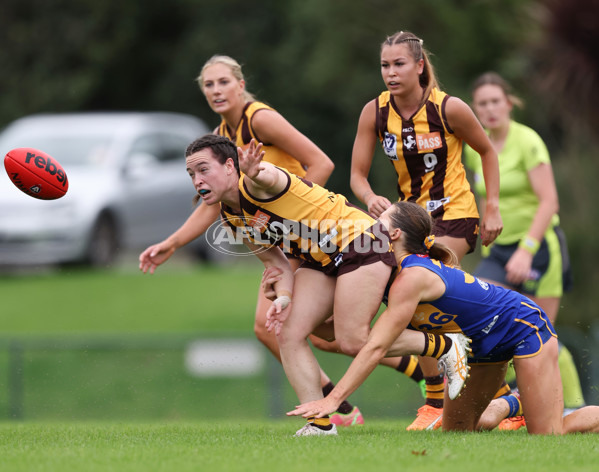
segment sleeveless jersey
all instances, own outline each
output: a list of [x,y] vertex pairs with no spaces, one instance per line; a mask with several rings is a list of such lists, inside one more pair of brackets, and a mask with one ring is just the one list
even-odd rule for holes
[[[241,119],[236,130],[233,134],[223,119],[218,128],[217,134],[229,138],[238,146],[245,150],[249,145],[252,138],[259,142],[259,140],[251,125],[252,118],[257,111],[265,109],[272,110],[274,109],[261,102],[249,102],[245,105]],[[305,176],[306,172],[301,163],[291,156],[275,146],[268,143],[263,143],[263,149],[265,153],[263,160],[271,163],[279,167],[282,167],[301,177]]]
[[513,337],[513,332],[523,325],[522,319],[529,315],[531,311],[541,315],[541,320],[550,325],[541,309],[529,299],[518,293],[483,281],[459,269],[447,266],[436,260],[431,260],[427,255],[412,255],[405,257],[400,263],[399,271],[414,266],[427,268],[439,276],[447,287],[445,293],[437,300],[420,303],[410,323],[410,327],[422,331],[430,331],[434,333],[462,332],[472,339],[472,358],[486,357],[495,347],[500,346]]
[[376,129],[385,153],[395,168],[398,178],[398,192],[400,201],[407,200],[417,203],[431,213],[431,217],[446,220],[479,217],[474,196],[466,177],[465,171],[461,161],[462,147],[462,140],[455,136],[446,119],[445,108],[449,95],[434,88],[425,103],[410,119],[403,120],[388,90],[377,97]]
[[363,233],[375,238],[368,230],[376,221],[363,210],[348,202],[344,196],[333,193],[318,185],[280,169],[286,174],[288,181],[286,188],[278,195],[268,199],[258,199],[250,194],[244,182],[243,175],[239,181],[239,189],[241,214],[235,212],[229,207],[221,203],[221,215],[226,223],[235,233],[257,245],[267,246],[276,245],[293,256],[324,267],[332,262],[340,262],[335,259],[356,237]]
[[[532,187],[528,172],[542,163],[550,164],[550,157],[546,146],[541,137],[532,129],[524,125],[511,120],[509,126],[509,130],[502,149],[499,153],[500,190],[499,207],[504,226],[502,231],[494,243],[507,245],[517,242],[527,235],[539,205],[539,200]],[[474,172],[474,188],[481,197],[486,198],[486,191],[482,171],[482,162],[477,153],[470,146],[465,146],[464,153],[466,166]],[[553,231],[553,226],[559,225],[559,216],[554,214],[548,232]]]

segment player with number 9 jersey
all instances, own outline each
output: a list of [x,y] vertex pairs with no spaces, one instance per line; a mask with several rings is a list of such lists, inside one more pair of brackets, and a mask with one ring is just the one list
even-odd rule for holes
[[[450,96],[439,89],[433,68],[421,39],[411,33],[402,31],[387,38],[381,46],[381,73],[387,89],[365,105],[360,117],[352,154],[351,185],[354,194],[367,205],[369,211],[376,218],[392,204],[388,199],[374,192],[368,180],[376,145],[379,141],[386,156],[396,171],[398,200],[415,202],[428,211],[435,220],[434,235],[455,252],[459,259],[475,249],[479,231],[484,245],[490,244],[502,230],[498,205],[499,193],[499,170],[496,152],[470,107],[460,99]],[[479,229],[479,216],[474,195],[470,187],[461,159],[463,143],[467,143],[481,155],[488,197],[482,222]]]

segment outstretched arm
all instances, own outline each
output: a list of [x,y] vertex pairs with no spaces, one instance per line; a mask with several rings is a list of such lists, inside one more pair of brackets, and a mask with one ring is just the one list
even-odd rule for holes
[[259,198],[268,198],[276,195],[284,190],[288,182],[286,174],[270,163],[262,162],[265,153],[262,149],[262,143],[257,143],[253,138],[246,152],[238,146],[238,157],[240,170],[244,175],[246,184],[253,195]]
[[[305,417],[313,416],[322,417],[335,411],[342,402],[362,384],[379,363],[383,357],[410,354],[421,354],[424,348],[424,333],[405,329],[416,310],[419,301],[424,298],[429,298],[431,289],[437,288],[426,273],[427,269],[413,268],[402,272],[395,281],[390,290],[388,307],[375,323],[366,343],[359,352],[342,378],[331,392],[323,399],[305,403],[286,414],[292,416],[301,415]],[[396,347],[401,344],[400,350]]]
[[139,257],[139,267],[145,274],[149,271],[152,275],[157,267],[168,260],[177,249],[185,245],[205,233],[208,228],[217,220],[219,212],[219,205],[210,205],[200,204],[188,218],[181,227],[166,239],[159,243],[150,246],[141,253]]

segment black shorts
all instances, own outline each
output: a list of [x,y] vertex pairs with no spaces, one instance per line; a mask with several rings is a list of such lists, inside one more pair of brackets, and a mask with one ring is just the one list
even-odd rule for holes
[[352,241],[332,259],[330,263],[324,266],[317,263],[307,261],[303,261],[299,268],[308,268],[322,272],[330,276],[336,277],[353,271],[362,266],[371,264],[380,261],[393,268],[397,267],[395,256],[391,246],[388,232],[384,225],[378,221]]
[[480,262],[474,273],[478,277],[497,282],[525,294],[542,298],[555,297],[560,297],[572,288],[572,276],[565,235],[560,227],[556,226],[548,230],[540,243],[539,249],[533,258],[530,276],[524,283],[518,286],[511,285],[506,279],[506,273],[505,266],[513,254],[518,248],[518,242],[506,245],[494,244],[491,248],[488,256]]

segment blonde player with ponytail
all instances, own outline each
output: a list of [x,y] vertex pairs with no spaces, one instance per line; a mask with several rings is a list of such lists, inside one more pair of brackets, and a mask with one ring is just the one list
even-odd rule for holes
[[[503,229],[499,210],[499,170],[496,152],[470,107],[461,100],[440,90],[435,73],[422,39],[407,31],[402,31],[388,37],[380,47],[381,73],[387,90],[365,105],[360,117],[352,155],[351,187],[355,195],[363,202],[374,217],[378,217],[391,205],[391,201],[373,190],[368,180],[377,141],[381,144],[386,156],[397,174],[398,200],[415,202],[430,212],[435,221],[434,234],[438,241],[451,248],[460,260],[475,248],[479,232],[484,245],[490,244]],[[420,364],[426,380],[426,404],[419,409],[417,418],[407,429],[412,430],[427,429],[441,416],[443,403],[443,379],[433,363],[422,358]],[[463,142],[467,143],[480,155],[488,197],[483,218],[479,228],[479,213],[461,161]]]

